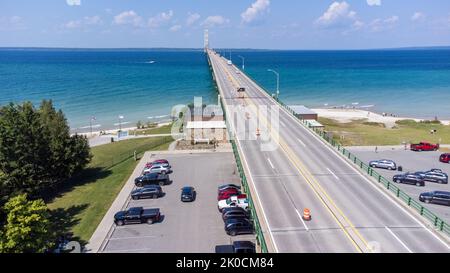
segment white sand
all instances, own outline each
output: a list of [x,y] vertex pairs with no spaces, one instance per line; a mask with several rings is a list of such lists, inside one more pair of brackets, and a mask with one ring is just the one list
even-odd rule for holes
[[[418,122],[424,119],[409,118],[405,117],[401,117],[383,116],[383,115],[365,110],[357,109],[311,109],[319,115],[319,117],[323,117],[333,119],[343,123],[347,122],[351,122],[352,120],[367,119],[367,121],[372,122],[384,123],[388,128],[392,128],[397,120],[401,120],[410,119],[414,120]],[[450,120],[440,120],[445,125],[450,125]]]

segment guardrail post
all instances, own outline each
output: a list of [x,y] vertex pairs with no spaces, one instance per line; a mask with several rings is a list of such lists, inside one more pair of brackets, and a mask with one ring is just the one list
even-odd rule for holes
[[420,210],[420,215],[423,215],[424,207],[422,206]]
[[407,203],[409,207],[411,203],[411,199],[413,198],[409,197],[408,198],[408,202]]

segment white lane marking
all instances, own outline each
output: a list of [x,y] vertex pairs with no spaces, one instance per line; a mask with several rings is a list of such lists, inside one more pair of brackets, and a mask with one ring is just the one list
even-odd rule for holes
[[[272,230],[263,206],[256,186],[253,180],[253,176],[249,167],[246,159],[244,154],[242,153],[243,154],[242,159],[248,171],[250,180],[252,181],[252,185],[255,191],[256,195],[257,201],[261,209],[265,223],[267,223],[267,226],[270,237],[276,252],[278,253],[279,251],[278,247],[274,238]],[[241,146],[241,144],[239,138],[235,138],[238,144],[238,150]],[[233,123],[230,123],[230,126],[232,126],[232,129],[235,129]],[[219,86],[219,91],[223,91],[222,93],[225,93]],[[228,105],[225,102],[225,104],[226,109]],[[236,129],[232,131],[236,132]]]
[[[405,209],[402,205],[398,204],[396,200],[393,200],[391,196],[387,194],[384,190],[380,189],[378,185],[375,184],[367,177],[358,171],[355,166],[353,166],[338,154],[339,153],[326,144],[323,145],[335,155],[335,156],[341,160],[346,164],[358,174],[368,183],[379,192],[386,198],[401,210],[412,219],[428,232],[437,240],[442,244],[448,249],[450,249],[450,246],[445,242],[437,235],[427,227],[418,219]],[[279,107],[282,111],[296,123],[300,124],[300,128],[308,133],[321,143],[323,141],[319,137],[312,132],[306,128],[302,127],[300,121],[290,114],[287,110],[282,107]],[[255,90],[256,89],[270,100],[273,99],[259,87],[249,79],[248,80],[255,86]]]
[[306,147],[306,145],[301,139],[297,138],[298,141],[305,147]]
[[286,124],[280,120],[280,124],[284,127],[286,127]]
[[271,161],[270,158],[267,158],[268,161],[272,169],[275,169],[274,166]]
[[328,168],[326,168],[329,172],[330,173],[338,180],[340,180],[338,176]]
[[407,246],[404,242],[400,240],[400,238],[393,233],[393,231],[386,226],[385,225],[385,229],[400,243],[409,253],[413,253]]
[[297,213],[297,215],[298,215],[306,230],[309,231],[309,229],[306,224],[302,217],[302,216],[298,210],[296,209],[295,209]]

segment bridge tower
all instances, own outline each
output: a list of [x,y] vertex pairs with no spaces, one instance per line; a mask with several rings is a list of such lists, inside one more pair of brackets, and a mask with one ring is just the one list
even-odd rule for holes
[[208,29],[205,29],[204,32],[204,49],[206,53],[207,49],[209,49],[209,33]]

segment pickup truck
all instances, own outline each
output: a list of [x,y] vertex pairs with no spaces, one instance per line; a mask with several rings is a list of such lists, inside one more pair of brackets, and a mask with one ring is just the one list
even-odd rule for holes
[[114,223],[119,226],[127,224],[138,224],[145,223],[152,224],[161,220],[160,208],[146,209],[142,207],[132,207],[125,211],[121,211],[117,212],[114,216]]
[[220,200],[218,203],[218,208],[221,213],[223,209],[229,207],[240,207],[246,210],[248,209],[248,200],[245,198],[238,198],[238,196],[232,196],[225,200]]
[[411,144],[410,146],[410,150],[415,151],[437,151],[439,148],[439,144],[433,144],[426,142],[421,142],[417,144]]

